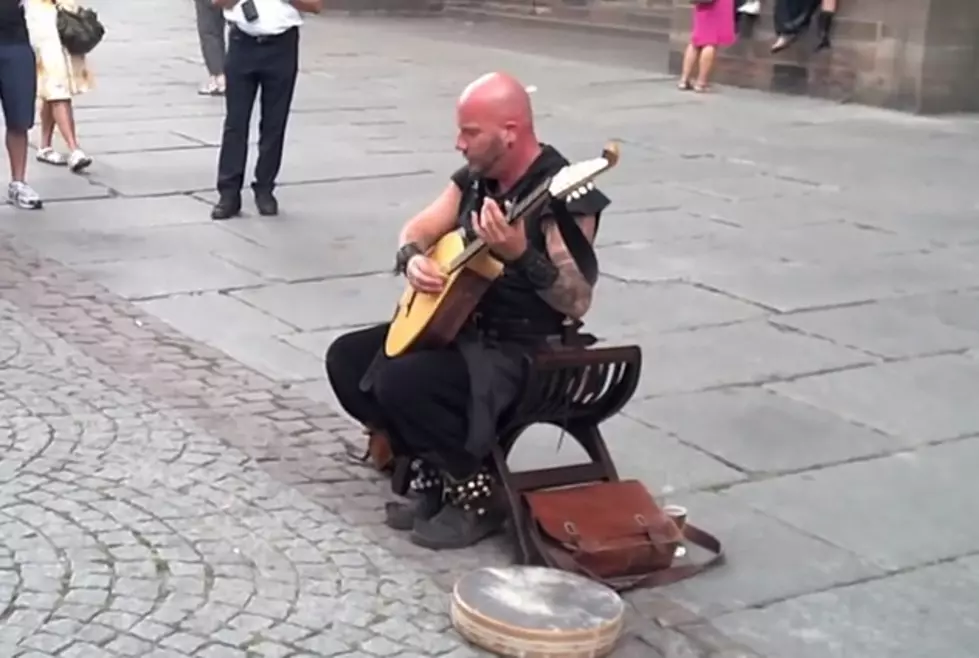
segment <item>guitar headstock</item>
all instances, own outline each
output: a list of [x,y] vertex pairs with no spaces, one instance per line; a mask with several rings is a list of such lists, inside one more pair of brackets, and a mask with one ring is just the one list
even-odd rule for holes
[[579,198],[594,188],[593,179],[617,165],[620,158],[620,148],[616,142],[608,142],[599,157],[573,163],[564,167],[553,176],[548,186],[548,193],[555,198],[566,198],[568,201]]

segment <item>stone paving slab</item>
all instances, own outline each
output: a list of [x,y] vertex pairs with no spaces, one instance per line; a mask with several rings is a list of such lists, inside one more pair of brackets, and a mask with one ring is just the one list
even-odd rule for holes
[[[459,554],[434,557],[379,525],[386,483],[343,459],[347,446],[361,441],[354,427],[338,415],[322,374],[322,352],[341,328],[386,319],[399,287],[386,273],[400,223],[441,189],[460,160],[453,152],[453,101],[464,83],[491,68],[506,68],[534,86],[540,133],[574,158],[592,157],[610,137],[622,140],[623,162],[600,182],[614,201],[598,235],[603,275],[589,325],[607,341],[641,344],[646,366],[637,398],[604,428],[619,469],[665,499],[687,503],[693,518],[726,541],[729,565],[677,586],[629,595],[632,617],[622,655],[721,656],[887,655],[896,636],[909,655],[961,655],[972,637],[919,620],[896,602],[840,617],[833,611],[898,593],[915,594],[947,618],[969,618],[967,605],[942,589],[977,548],[968,520],[976,489],[967,471],[979,431],[974,406],[979,327],[979,200],[973,180],[979,157],[979,119],[925,118],[727,88],[710,95],[680,94],[654,63],[664,61],[654,45],[611,41],[440,20],[322,17],[305,26],[300,79],[279,194],[284,213],[274,220],[257,217],[246,194],[245,218],[216,225],[207,220],[223,109],[221,101],[195,95],[202,72],[190,4],[112,0],[98,8],[112,30],[91,59],[100,85],[78,102],[79,134],[98,160],[86,177],[31,163],[31,179],[50,202],[42,214],[0,209],[0,294],[13,318],[48,346],[59,336],[77,368],[102,368],[98,377],[22,380],[18,432],[27,437],[30,413],[45,416],[55,400],[77,419],[31,441],[78,445],[64,470],[83,480],[61,498],[85,507],[110,490],[120,500],[90,516],[159,503],[167,521],[191,499],[237,542],[254,529],[310,514],[382,563],[378,572],[418,573],[419,587],[442,596],[464,570],[510,560],[501,537]],[[30,635],[41,655],[84,655],[143,655],[148,641],[163,655],[243,655],[241,634],[261,631],[263,611],[230,612],[246,591],[248,565],[202,579],[221,583],[215,598],[200,604],[199,572],[166,574],[206,611],[166,645],[156,626],[118,639],[112,622],[63,621]],[[293,622],[248,647],[259,655],[466,655],[451,633],[429,627],[424,646],[408,646],[403,624],[391,623],[373,641],[348,623],[330,634]],[[159,441],[162,447],[219,442],[203,486],[174,476],[155,494],[116,476],[138,451],[114,458],[100,440],[106,408],[116,433],[139,445],[157,424],[185,428]],[[28,627],[47,604],[78,614],[105,599],[42,585],[5,619],[9,628]],[[119,563],[145,564],[149,548],[196,542],[193,513],[185,526],[105,542]],[[515,453],[516,466],[573,461],[581,454],[551,431],[534,431]],[[211,513],[225,486],[252,501],[256,489],[286,492],[264,517],[242,504]],[[35,482],[37,460],[0,462],[0,495],[8,482]],[[237,567],[229,539],[206,535],[200,555]],[[40,486],[10,493],[24,511],[59,492]],[[189,449],[154,458],[168,475],[196,454]],[[63,572],[37,538],[14,534],[37,544],[45,579]],[[138,417],[124,414],[102,385],[147,408]],[[132,615],[157,614],[136,601],[144,582],[123,597]],[[329,612],[343,594],[320,588],[310,595]],[[302,566],[304,551],[279,545],[270,551]],[[76,533],[67,529],[48,543],[59,548]],[[61,400],[62,384],[89,392]],[[21,590],[0,578],[0,598]],[[356,570],[364,589],[375,575]],[[60,644],[76,630],[76,646]]]
[[[975,558],[967,558],[884,579],[879,579],[805,596],[775,604],[762,610],[744,611],[720,618],[717,625],[760,647],[769,655],[783,655],[801,658],[842,658],[854,655],[855,650],[866,656],[887,656],[891,658],[917,658],[924,655],[940,655],[952,658],[967,658],[973,655],[978,635],[974,624],[965,621],[974,613],[978,571]],[[887,618],[894,628],[885,633],[879,632],[881,618]]]

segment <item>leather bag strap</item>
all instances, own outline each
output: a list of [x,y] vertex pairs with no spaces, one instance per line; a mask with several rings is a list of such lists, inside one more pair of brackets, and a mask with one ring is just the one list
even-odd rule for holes
[[599,576],[579,563],[572,554],[546,542],[540,532],[539,526],[530,514],[525,522],[529,525],[531,538],[539,553],[548,566],[583,575],[591,579],[604,584],[619,592],[633,589],[665,586],[691,577],[709,568],[723,563],[725,559],[721,542],[711,534],[687,522],[682,530],[684,538],[691,543],[710,552],[712,556],[704,562],[691,564],[676,565],[644,574],[607,578]]

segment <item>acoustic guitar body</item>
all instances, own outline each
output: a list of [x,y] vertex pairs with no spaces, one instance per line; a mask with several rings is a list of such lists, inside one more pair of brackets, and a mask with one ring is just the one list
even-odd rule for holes
[[[453,341],[474,310],[482,296],[496,278],[502,274],[504,265],[484,250],[473,258],[464,266],[449,275],[442,291],[434,295],[417,291],[408,284],[399,301],[385,341],[385,352],[388,357],[395,357],[415,349],[430,349],[445,346]],[[445,270],[454,259],[464,252],[465,246],[462,235],[454,231],[442,237],[433,247],[428,256]]]

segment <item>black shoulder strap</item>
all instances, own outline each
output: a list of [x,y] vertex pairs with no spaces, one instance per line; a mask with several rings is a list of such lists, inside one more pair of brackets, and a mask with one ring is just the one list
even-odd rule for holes
[[550,202],[550,207],[555,218],[558,230],[579,270],[590,285],[594,285],[599,275],[599,268],[596,255],[592,245],[581,230],[577,222],[571,214],[563,200],[553,199]]

